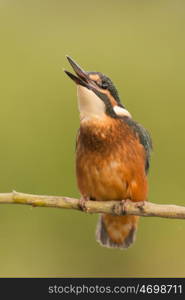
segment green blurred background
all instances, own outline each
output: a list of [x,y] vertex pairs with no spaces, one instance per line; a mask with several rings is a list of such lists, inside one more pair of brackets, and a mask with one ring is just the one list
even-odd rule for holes
[[[185,145],[185,120],[184,116],[185,104],[185,2],[177,0],[138,1],[122,0],[83,1],[41,0],[0,0],[0,133],[0,167],[1,171],[0,192],[8,192],[14,189],[21,192],[79,197],[75,177],[74,159],[75,138],[79,123],[75,86],[63,72],[63,68],[70,70],[65,54],[70,55],[87,70],[101,71],[111,77],[119,90],[122,100],[135,119],[144,125],[151,133],[154,143],[154,150],[150,174],[150,201],[161,203],[172,203],[181,205],[185,204],[185,163],[184,159]],[[136,244],[128,250],[124,251],[102,248],[95,240],[95,229],[98,215],[87,215],[80,212],[46,208],[33,208],[25,206],[1,205],[0,210],[0,276],[143,276],[185,276],[185,261],[184,257],[185,239],[185,222],[181,220],[173,220],[154,218],[141,218]]]

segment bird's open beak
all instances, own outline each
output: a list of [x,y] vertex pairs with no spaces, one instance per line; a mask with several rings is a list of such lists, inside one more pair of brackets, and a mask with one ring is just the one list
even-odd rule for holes
[[66,56],[69,62],[76,74],[77,75],[75,75],[68,71],[64,70],[64,71],[76,84],[81,85],[87,88],[90,88],[90,83],[91,81],[88,76],[87,72],[85,72],[73,59],[68,56]]
[[89,78],[88,73],[83,70],[71,57],[67,56],[66,56],[69,62],[76,74],[77,75],[75,75],[68,71],[64,70],[65,73],[78,85],[80,85],[92,91],[100,98],[105,102],[106,100],[107,102],[107,95],[103,92],[100,89],[93,80]]

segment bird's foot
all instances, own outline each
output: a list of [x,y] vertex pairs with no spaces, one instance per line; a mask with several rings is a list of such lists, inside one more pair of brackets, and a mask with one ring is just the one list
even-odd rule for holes
[[79,201],[79,206],[80,210],[85,211],[87,211],[86,204],[87,201],[89,201],[89,197],[85,196],[83,197],[81,197]]
[[137,203],[137,207],[142,211],[144,207],[145,203],[144,201],[140,201],[138,202]]
[[130,201],[130,199],[125,199],[121,201],[122,206],[121,204],[122,209],[122,213],[123,215],[126,214],[127,209],[127,205],[129,205]]

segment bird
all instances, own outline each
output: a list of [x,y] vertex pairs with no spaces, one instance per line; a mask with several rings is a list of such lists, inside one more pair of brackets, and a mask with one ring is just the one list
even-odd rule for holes
[[[77,183],[82,199],[96,201],[109,201],[113,200],[118,201],[128,199],[133,202],[146,201],[148,196],[148,182],[147,177],[149,169],[152,146],[152,141],[149,132],[141,125],[133,119],[130,113],[121,102],[120,97],[116,88],[111,79],[102,73],[93,71],[84,71],[70,56],[66,56],[68,61],[76,74],[63,70],[77,86],[77,95],[78,107],[80,115],[80,127],[78,131],[76,143],[76,173]],[[103,246],[111,248],[118,248],[122,249],[127,248],[132,245],[135,240],[138,224],[139,216],[127,215],[119,216],[108,214],[100,214],[97,226],[96,235],[96,240]]]

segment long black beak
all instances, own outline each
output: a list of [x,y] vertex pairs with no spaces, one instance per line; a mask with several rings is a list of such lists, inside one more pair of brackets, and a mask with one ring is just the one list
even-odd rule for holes
[[89,78],[88,73],[83,70],[71,57],[67,56],[66,56],[69,62],[76,74],[77,75],[75,75],[68,71],[64,70],[65,73],[78,85],[84,86],[92,91],[100,98],[105,102],[107,102],[108,101],[107,96],[106,94],[101,92],[95,83]]
[[84,71],[73,59],[68,56],[66,56],[70,64],[75,72],[77,76],[76,76],[70,72],[65,70],[64,71],[75,83],[83,86],[89,88],[90,79],[89,78],[87,72]]

